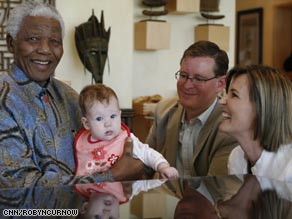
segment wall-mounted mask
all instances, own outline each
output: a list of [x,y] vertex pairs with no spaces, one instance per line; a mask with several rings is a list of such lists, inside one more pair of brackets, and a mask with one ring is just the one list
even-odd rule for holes
[[75,34],[75,42],[79,57],[87,70],[90,71],[95,82],[96,83],[103,83],[103,74],[105,65],[108,55],[108,46],[110,35],[110,28],[106,31],[104,26],[104,22],[103,11],[101,12],[101,16],[100,23],[94,14],[94,10],[91,15],[87,22],[83,23],[76,27]]

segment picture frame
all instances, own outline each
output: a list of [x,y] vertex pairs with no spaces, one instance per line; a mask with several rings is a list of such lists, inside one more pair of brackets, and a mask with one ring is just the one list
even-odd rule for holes
[[247,65],[251,65],[262,64],[262,49],[263,15],[263,8],[254,8],[256,9],[245,10],[237,12],[237,18],[236,37],[237,41],[236,48],[236,64],[242,66]]

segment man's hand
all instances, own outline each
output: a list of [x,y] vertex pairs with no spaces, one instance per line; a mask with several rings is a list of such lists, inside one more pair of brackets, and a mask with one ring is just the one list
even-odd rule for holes
[[142,177],[144,173],[144,165],[140,160],[136,159],[134,159],[132,153],[133,147],[133,143],[132,138],[128,137],[125,144],[124,149],[123,155],[115,164],[111,169],[112,174],[115,180],[116,181],[120,181],[135,180],[142,179]]

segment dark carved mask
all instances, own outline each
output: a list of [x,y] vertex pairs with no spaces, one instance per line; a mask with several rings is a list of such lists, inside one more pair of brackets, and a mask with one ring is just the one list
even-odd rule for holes
[[95,83],[103,83],[103,73],[105,65],[108,55],[108,46],[110,35],[110,27],[106,32],[104,25],[103,10],[101,13],[101,19],[100,23],[94,14],[94,12],[87,22],[83,23],[76,28],[75,33],[75,42],[78,54],[83,64],[87,70],[91,72]]

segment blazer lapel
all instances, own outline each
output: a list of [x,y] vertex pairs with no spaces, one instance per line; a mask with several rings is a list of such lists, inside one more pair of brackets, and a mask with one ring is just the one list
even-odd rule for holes
[[216,120],[217,120],[220,115],[221,106],[217,103],[216,104],[214,108],[209,117],[204,125],[201,130],[198,138],[197,145],[195,145],[194,151],[193,162],[195,161],[196,157],[197,157],[204,146],[208,137],[212,131],[213,128]]
[[165,150],[166,148],[165,154],[166,158],[169,162],[171,166],[175,166],[176,157],[178,148],[178,141],[179,131],[181,119],[182,111],[183,109],[181,105],[178,105],[178,107],[177,111],[174,107],[175,112],[174,112],[173,116],[170,116],[171,119],[170,120],[167,127],[165,128],[167,129],[166,133]]

